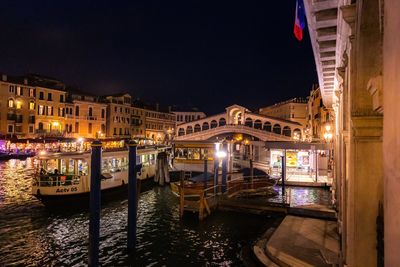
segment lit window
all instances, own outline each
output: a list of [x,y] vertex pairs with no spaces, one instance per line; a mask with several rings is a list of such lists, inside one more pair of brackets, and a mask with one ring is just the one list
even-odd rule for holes
[[8,106],[9,108],[13,108],[14,106],[14,100],[13,99],[9,99],[8,102]]
[[52,116],[53,115],[53,111],[52,106],[48,106],[47,109],[47,115]]
[[29,108],[30,110],[34,110],[35,108],[35,104],[32,100],[29,104]]
[[22,88],[20,86],[16,86],[18,87],[15,89],[17,89],[16,94],[19,96],[23,95],[22,94]]
[[20,100],[16,101],[16,107],[17,109],[21,109],[22,107],[22,101],[18,101]]
[[38,108],[38,114],[40,115],[44,115],[44,106],[43,105],[39,105]]

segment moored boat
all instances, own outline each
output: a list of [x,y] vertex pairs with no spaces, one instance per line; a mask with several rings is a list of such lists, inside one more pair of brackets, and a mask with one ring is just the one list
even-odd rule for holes
[[[91,155],[87,152],[65,152],[63,153],[39,153],[36,159],[36,171],[32,187],[32,194],[41,200],[54,199],[65,197],[78,197],[90,193],[90,175]],[[101,178],[101,192],[124,188],[128,181],[128,150],[103,151],[102,155]],[[159,150],[156,148],[141,148],[137,150],[137,156],[136,161],[139,166],[137,174],[137,179],[144,180],[154,176],[156,171],[156,157]]]

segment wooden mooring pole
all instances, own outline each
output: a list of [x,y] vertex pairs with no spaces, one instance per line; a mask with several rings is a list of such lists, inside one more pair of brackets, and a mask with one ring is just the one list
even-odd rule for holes
[[137,145],[134,141],[130,141],[128,145],[129,147],[129,157],[128,180],[128,219],[127,244],[128,252],[134,251],[136,243],[137,219],[137,174],[136,165]]
[[180,196],[180,216],[182,219],[184,212],[184,171],[181,171],[180,180],[179,194]]
[[99,247],[100,225],[100,219],[101,197],[101,180],[100,176],[101,172],[101,155],[102,143],[98,140],[94,140],[91,145],[92,150],[91,153],[91,168],[90,191],[90,210],[89,233],[89,266],[94,267],[99,266]]

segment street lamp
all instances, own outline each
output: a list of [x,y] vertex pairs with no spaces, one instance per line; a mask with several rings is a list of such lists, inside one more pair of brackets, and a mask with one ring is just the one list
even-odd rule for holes
[[[221,143],[215,143],[215,150],[216,148],[215,156],[216,160],[215,163],[215,167],[214,186],[216,186],[217,185],[218,181],[218,172],[220,159],[222,162],[222,187],[222,192],[225,192],[226,188],[227,178],[226,180],[227,174],[227,155],[226,148],[227,148],[226,144],[224,145],[222,150],[220,149]],[[216,194],[216,187],[214,189],[214,194]]]
[[325,127],[325,131],[326,130],[323,136],[326,142],[327,144],[328,142],[329,147],[328,154],[329,152],[328,163],[328,168],[331,169],[332,169],[331,163],[332,155],[331,143],[333,136],[334,135],[330,132],[331,128],[331,125],[327,124]]

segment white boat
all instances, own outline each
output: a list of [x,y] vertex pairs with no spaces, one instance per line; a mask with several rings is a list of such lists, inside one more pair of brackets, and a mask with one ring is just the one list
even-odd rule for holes
[[[74,153],[46,153],[38,155],[36,159],[36,171],[32,187],[32,194],[40,199],[53,198],[58,198],[68,196],[78,196],[90,193],[90,177],[91,153],[76,152]],[[101,191],[121,188],[128,184],[128,150],[121,150],[117,151],[102,151],[101,181]],[[136,163],[142,165],[137,174],[137,178],[143,180],[154,176],[156,172],[156,158],[159,150],[156,148],[138,148]]]

